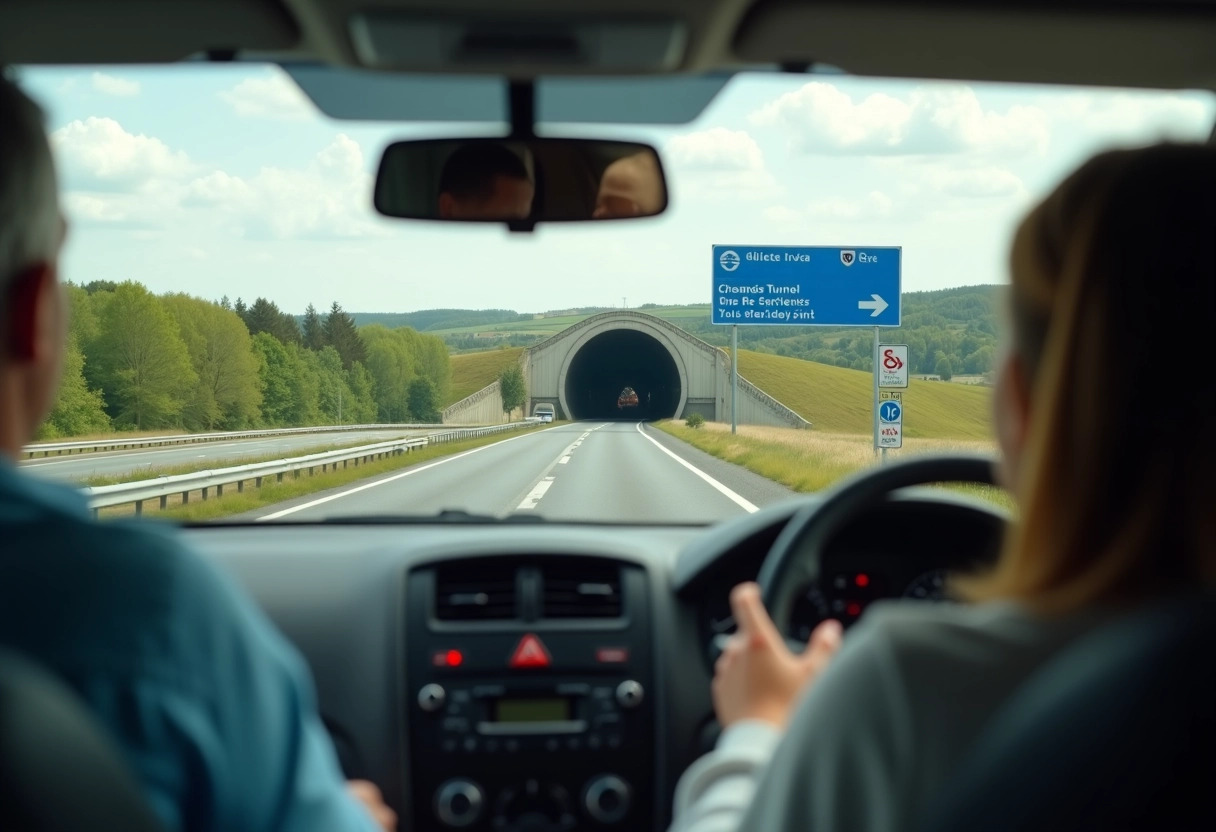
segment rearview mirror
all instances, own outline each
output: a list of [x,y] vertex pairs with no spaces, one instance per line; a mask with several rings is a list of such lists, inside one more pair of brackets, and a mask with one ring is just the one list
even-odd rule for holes
[[547,138],[455,139],[404,141],[391,144],[384,152],[378,172],[374,196],[375,209],[385,216],[410,219],[507,223],[513,228],[526,230],[538,223],[650,217],[664,212],[668,201],[665,179],[657,151],[648,145],[628,142]]

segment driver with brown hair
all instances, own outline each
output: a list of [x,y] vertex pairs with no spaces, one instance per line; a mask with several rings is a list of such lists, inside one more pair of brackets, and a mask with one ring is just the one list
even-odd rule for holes
[[[674,830],[690,832],[905,829],[916,824],[995,714],[1019,686],[1062,649],[1097,626],[1160,602],[1196,595],[1209,601],[1216,578],[1216,513],[1210,508],[1214,442],[1177,447],[1181,436],[1211,436],[1216,430],[1216,404],[1210,384],[1179,384],[1166,369],[1182,355],[1200,355],[1216,326],[1216,147],[1167,144],[1099,154],[1074,172],[1025,218],[1013,239],[1005,332],[993,398],[1002,480],[1021,509],[992,573],[956,584],[967,604],[877,602],[843,641],[839,623],[822,622],[802,655],[791,653],[753,583],[735,587],[730,600],[738,627],[717,663],[712,697],[723,732],[716,749],[690,767],[677,786]],[[1180,326],[1178,304],[1185,297],[1189,323]]]

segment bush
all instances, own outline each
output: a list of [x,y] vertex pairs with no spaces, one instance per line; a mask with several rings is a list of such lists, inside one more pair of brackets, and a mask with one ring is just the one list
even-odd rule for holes
[[685,420],[686,426],[693,429],[701,429],[705,423],[705,419],[700,413],[692,413]]

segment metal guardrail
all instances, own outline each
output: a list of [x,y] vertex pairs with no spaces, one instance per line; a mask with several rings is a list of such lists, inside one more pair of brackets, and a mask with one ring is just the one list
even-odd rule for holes
[[226,440],[239,440],[273,436],[316,433],[329,433],[386,430],[421,430],[446,427],[441,424],[419,423],[415,424],[373,424],[264,429],[246,431],[123,438],[105,440],[41,443],[25,446],[21,451],[29,458],[78,452],[82,453],[143,447],[162,446]]
[[361,462],[409,452],[429,445],[485,436],[531,426],[532,422],[515,422],[497,426],[446,431],[425,437],[405,438],[340,450],[305,455],[296,457],[118,484],[83,488],[95,517],[99,509],[134,504],[136,515],[141,515],[144,500],[159,499],[160,508],[166,508],[169,497],[180,494],[183,504],[188,503],[192,492],[199,492],[205,501],[211,488],[219,498],[225,486],[235,485],[238,492],[243,492],[245,483],[252,480],[260,488],[264,478],[273,476],[280,483],[285,473],[298,475],[303,470],[312,471],[319,467],[324,472],[331,467],[347,467],[352,461],[356,466]]

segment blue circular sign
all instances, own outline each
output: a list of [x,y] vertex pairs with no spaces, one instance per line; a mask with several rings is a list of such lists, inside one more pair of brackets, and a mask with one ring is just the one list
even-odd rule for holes
[[901,418],[901,407],[899,403],[893,400],[889,400],[881,403],[879,410],[880,419],[885,422],[898,422]]

